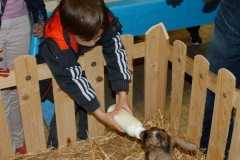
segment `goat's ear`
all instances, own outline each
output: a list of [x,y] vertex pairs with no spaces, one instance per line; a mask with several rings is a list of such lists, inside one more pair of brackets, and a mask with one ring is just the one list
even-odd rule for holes
[[190,142],[184,140],[180,138],[175,137],[171,137],[170,149],[173,151],[174,145],[176,144],[180,146],[181,148],[192,151],[193,150],[197,150],[197,146],[194,144]]

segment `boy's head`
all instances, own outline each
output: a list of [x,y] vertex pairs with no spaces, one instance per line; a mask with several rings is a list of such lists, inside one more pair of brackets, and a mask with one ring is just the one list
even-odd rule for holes
[[61,23],[64,30],[84,40],[88,41],[93,39],[99,34],[100,30],[104,30],[109,26],[110,22],[109,17],[109,13],[108,9],[105,5],[104,0],[61,0],[59,4],[59,11]]

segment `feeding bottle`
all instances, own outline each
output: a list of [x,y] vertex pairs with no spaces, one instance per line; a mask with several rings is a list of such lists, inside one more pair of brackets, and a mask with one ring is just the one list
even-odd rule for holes
[[[132,115],[129,113],[123,108],[121,108],[119,112],[115,115],[114,114],[114,119],[117,124],[126,132],[129,136],[138,138],[139,140],[141,132],[145,130],[143,127],[142,123]],[[114,105],[116,104],[112,105],[108,108],[107,112],[111,112],[115,109],[116,105]]]

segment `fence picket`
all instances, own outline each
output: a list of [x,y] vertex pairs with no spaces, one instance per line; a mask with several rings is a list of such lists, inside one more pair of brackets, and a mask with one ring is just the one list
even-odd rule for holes
[[38,78],[36,60],[36,58],[32,56],[25,55],[25,56],[18,57],[14,62],[15,73],[16,83],[18,94],[21,113],[24,131],[26,146],[28,152],[38,151],[41,150],[46,149],[46,144],[44,131],[44,127],[41,108]]

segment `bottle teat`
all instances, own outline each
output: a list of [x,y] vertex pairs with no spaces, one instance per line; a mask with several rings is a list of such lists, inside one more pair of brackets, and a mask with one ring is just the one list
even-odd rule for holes
[[145,128],[141,127],[137,127],[135,130],[135,137],[139,139],[141,139],[141,137],[140,136],[142,131],[147,130]]

